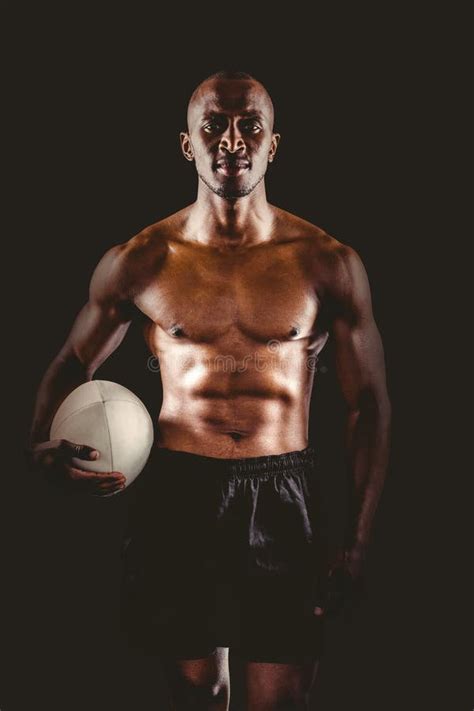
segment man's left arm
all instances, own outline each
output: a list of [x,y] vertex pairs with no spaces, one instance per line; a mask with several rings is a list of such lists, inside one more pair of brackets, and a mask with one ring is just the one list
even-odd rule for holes
[[340,579],[349,573],[353,582],[360,580],[364,561],[369,543],[373,521],[383,487],[388,465],[390,444],[391,407],[387,391],[383,345],[373,314],[370,289],[366,271],[357,253],[349,247],[341,245],[337,261],[336,278],[331,280],[331,291],[328,295],[332,312],[330,330],[335,348],[335,363],[338,380],[347,405],[346,446],[347,471],[349,478],[349,498],[348,517],[343,545],[329,573],[330,578],[337,570]]

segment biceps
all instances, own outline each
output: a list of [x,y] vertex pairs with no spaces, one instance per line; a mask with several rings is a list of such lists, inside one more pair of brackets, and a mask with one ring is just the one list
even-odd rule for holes
[[92,302],[88,302],[79,313],[74,323],[65,345],[65,350],[74,353],[87,370],[93,371],[120,345],[132,321],[125,321],[115,306],[108,307]]
[[375,400],[386,396],[384,352],[380,334],[373,318],[360,320],[355,326],[343,319],[334,321],[334,331],[336,370],[343,394],[350,408],[355,409],[360,405],[362,397],[368,393]]

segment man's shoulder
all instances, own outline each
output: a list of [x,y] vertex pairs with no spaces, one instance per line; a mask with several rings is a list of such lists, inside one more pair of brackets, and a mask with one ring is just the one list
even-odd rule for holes
[[143,228],[121,246],[125,246],[124,257],[131,260],[138,259],[145,254],[148,260],[152,253],[159,256],[167,250],[170,240],[174,239],[183,221],[183,209]]
[[321,300],[351,301],[358,292],[367,290],[367,277],[364,265],[359,255],[355,249],[332,235],[322,228],[300,217],[281,210],[280,220],[287,228],[281,233],[288,235],[284,239],[292,241],[301,246],[305,263],[311,270]]
[[117,268],[127,271],[132,277],[136,275],[135,268],[141,275],[144,270],[155,269],[167,254],[171,240],[175,240],[184,220],[185,209],[181,210],[144,227],[125,242],[113,246],[108,251],[109,259],[116,262]]
[[277,218],[279,225],[279,231],[282,241],[293,240],[308,248],[319,258],[325,257],[328,261],[336,266],[350,259],[355,252],[351,247],[341,241],[321,227],[299,216],[281,209],[277,207]]
[[102,294],[114,299],[133,300],[134,296],[142,290],[152,276],[156,274],[165,258],[173,231],[169,221],[175,216],[171,216],[145,227],[124,242],[118,243],[108,248],[99,261],[92,277],[91,286],[93,293]]

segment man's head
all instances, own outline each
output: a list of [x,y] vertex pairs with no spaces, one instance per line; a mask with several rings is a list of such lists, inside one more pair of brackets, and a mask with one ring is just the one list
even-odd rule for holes
[[268,163],[274,159],[280,135],[273,132],[274,112],[271,98],[262,84],[250,75],[242,72],[219,72],[202,81],[193,93],[188,105],[187,120],[188,130],[180,134],[181,144],[184,156],[191,161],[195,161],[199,177],[211,191],[220,196],[229,199],[243,197],[251,193],[264,177]]

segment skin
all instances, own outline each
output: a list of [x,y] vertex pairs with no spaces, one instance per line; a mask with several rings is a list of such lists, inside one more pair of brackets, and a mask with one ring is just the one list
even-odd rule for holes
[[[347,405],[346,449],[352,496],[345,543],[328,566],[328,583],[338,581],[338,570],[351,582],[360,580],[374,516],[386,473],[389,450],[390,406],[386,385],[383,348],[373,316],[367,273],[356,252],[319,228],[267,202],[264,178],[268,163],[274,161],[280,137],[273,129],[273,106],[264,86],[252,80],[214,79],[203,83],[193,96],[188,113],[188,130],[180,135],[183,156],[194,163],[199,177],[197,201],[108,251],[97,266],[91,282],[89,300],[79,314],[63,347],[48,369],[39,388],[30,439],[32,462],[67,485],[99,495],[119,490],[125,480],[119,472],[96,476],[70,466],[70,456],[96,457],[88,446],[48,441],[49,426],[57,408],[69,392],[88,379],[120,344],[133,320],[140,320],[149,349],[158,361],[163,387],[163,404],[158,418],[159,446],[215,457],[242,458],[299,450],[308,446],[309,409],[313,392],[314,362],[329,337],[334,340],[337,376]],[[170,661],[165,665],[175,709],[188,709],[199,699],[199,708],[227,710],[229,693],[228,649],[221,648],[207,659]],[[317,661],[303,665],[247,663],[248,710],[305,709],[317,668]],[[314,605],[316,615],[328,614],[341,597],[341,590]]]

